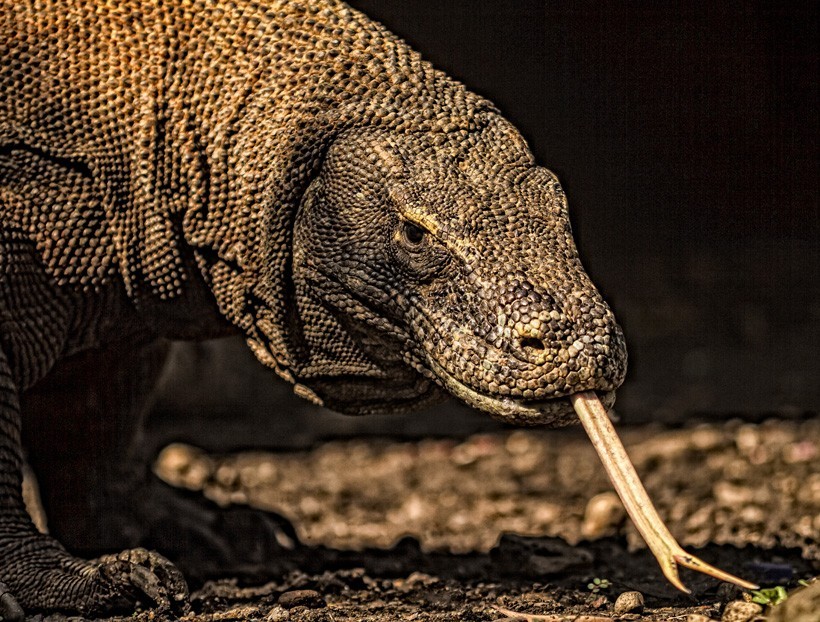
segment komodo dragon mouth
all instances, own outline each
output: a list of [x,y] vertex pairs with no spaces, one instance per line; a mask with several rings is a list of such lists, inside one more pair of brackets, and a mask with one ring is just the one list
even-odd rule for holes
[[431,359],[430,365],[450,392],[470,405],[501,419],[519,424],[544,424],[560,425],[571,423],[575,413],[582,424],[602,462],[607,473],[627,512],[669,581],[681,591],[690,592],[679,578],[678,565],[737,585],[746,589],[757,589],[756,585],[716,568],[684,550],[671,534],[652,503],[611,422],[606,407],[614,402],[615,391],[604,392],[600,397],[594,391],[585,391],[546,400],[530,401],[481,394],[458,380]]
[[[450,393],[471,406],[506,422],[521,425],[546,425],[554,428],[569,425],[578,422],[569,395],[537,400],[528,400],[503,396],[494,396],[481,393],[468,386],[446,370],[430,357],[427,362],[432,370]],[[615,390],[599,392],[599,398],[605,406],[609,407],[615,402]]]

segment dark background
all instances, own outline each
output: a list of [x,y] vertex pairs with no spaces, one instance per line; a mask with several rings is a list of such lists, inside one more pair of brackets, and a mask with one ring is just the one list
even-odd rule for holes
[[[820,411],[820,214],[818,207],[818,2],[635,3],[626,1],[354,0],[352,4],[398,33],[432,62],[494,102],[527,138],[539,162],[557,173],[567,191],[576,239],[586,266],[623,325],[630,350],[630,373],[617,401],[620,414],[628,422],[723,417],[799,416]],[[334,417],[309,417],[305,424],[294,413],[314,412],[297,401],[281,402],[287,390],[234,344],[227,359],[222,346],[208,346],[166,381],[173,395],[161,399],[160,409],[227,415],[248,411],[280,419],[274,435],[282,438],[312,425],[322,429],[449,431],[487,424],[457,408],[439,408],[426,416],[350,423]],[[179,385],[207,385],[201,396],[179,392]]]

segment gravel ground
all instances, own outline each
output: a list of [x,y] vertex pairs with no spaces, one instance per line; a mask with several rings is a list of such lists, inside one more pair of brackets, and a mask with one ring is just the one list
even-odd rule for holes
[[[476,435],[462,442],[447,439],[416,442],[356,441],[331,442],[307,452],[277,454],[249,453],[214,458],[188,446],[172,445],[161,454],[155,470],[168,483],[200,491],[221,505],[246,504],[281,514],[291,520],[301,541],[330,567],[361,564],[362,569],[340,569],[322,574],[296,572],[255,592],[242,593],[234,582],[209,583],[197,597],[201,612],[215,611],[214,604],[268,598],[256,614],[282,620],[498,620],[508,610],[554,616],[555,621],[584,615],[607,619],[673,620],[696,614],[718,619],[741,606],[724,607],[740,593],[688,575],[696,596],[693,602],[666,587],[609,484],[587,439],[580,430],[531,431]],[[758,581],[788,584],[816,573],[820,562],[820,422],[769,422],[758,424],[702,425],[681,430],[635,429],[624,432],[624,441],[663,517],[685,545],[707,548],[704,556]],[[618,594],[638,586],[646,602],[641,612],[614,608]],[[280,592],[310,589],[303,604],[274,604]],[[552,582],[533,582],[541,574]],[[531,537],[504,537],[505,532]]]
[[[156,474],[173,485],[199,490],[221,505],[246,504],[281,514],[293,522],[302,543],[347,549],[388,548],[406,535],[418,538],[424,550],[460,553],[490,550],[505,531],[522,535],[559,537],[574,545],[584,539],[623,534],[631,547],[642,548],[642,540],[628,521],[590,443],[581,430],[525,431],[478,435],[464,441],[428,440],[419,442],[355,441],[330,442],[308,452],[274,454],[250,453],[214,458],[185,445],[171,445],[159,456]],[[667,431],[645,427],[625,431],[622,439],[660,512],[681,542],[696,547],[715,544],[800,547],[808,558],[820,558],[820,422],[789,423],[772,421],[758,425],[734,424]]]
[[[169,445],[158,458],[154,471],[169,484],[198,491],[223,506],[248,504],[290,519],[302,544],[287,552],[290,569],[253,584],[227,576],[196,586],[188,621],[251,620],[307,622],[467,621],[602,622],[613,620],[746,622],[762,619],[763,609],[739,590],[687,572],[683,578],[694,594],[683,595],[667,585],[612,492],[593,449],[580,430],[527,431],[475,435],[463,441],[433,439],[411,442],[349,440],[326,443],[310,451],[271,454],[256,452],[213,457],[187,445]],[[794,591],[820,570],[820,421],[771,421],[756,425],[734,422],[672,430],[646,427],[625,430],[622,437],[649,492],[674,534],[706,560],[760,584],[785,586],[794,595],[770,619],[785,622],[820,622],[820,584]],[[164,616],[144,612],[128,619],[147,622]]]

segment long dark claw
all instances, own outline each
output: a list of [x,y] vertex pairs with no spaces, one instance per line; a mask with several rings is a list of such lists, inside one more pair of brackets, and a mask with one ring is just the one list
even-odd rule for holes
[[747,589],[757,589],[758,586],[712,566],[684,550],[669,532],[647,494],[603,406],[594,392],[583,392],[569,396],[574,408],[593,444],[617,493],[620,497],[628,514],[660,565],[664,574],[671,583],[681,591],[690,593],[679,577],[677,564]]

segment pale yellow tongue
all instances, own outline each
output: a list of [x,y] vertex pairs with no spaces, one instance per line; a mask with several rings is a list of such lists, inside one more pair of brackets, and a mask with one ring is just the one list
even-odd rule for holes
[[743,580],[710,565],[687,552],[678,544],[661,519],[646,492],[603,406],[594,392],[582,392],[569,396],[574,408],[601,460],[608,475],[634,524],[659,563],[664,574],[673,585],[684,592],[690,593],[679,578],[677,564],[747,589],[758,589],[757,585]]

